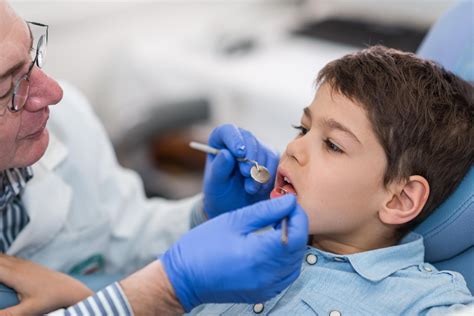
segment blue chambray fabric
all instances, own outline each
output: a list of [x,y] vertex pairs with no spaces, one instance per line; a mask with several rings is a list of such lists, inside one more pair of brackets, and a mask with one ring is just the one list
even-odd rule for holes
[[[305,256],[316,256],[317,260],[312,266],[309,259],[303,262],[300,277],[281,294],[269,301],[263,303],[263,309],[259,315],[424,315],[446,315],[448,308],[455,310],[463,305],[474,304],[474,300],[465,283],[464,279],[459,273],[448,271],[439,271],[433,266],[424,262],[423,236],[410,232],[398,245],[350,255],[338,255],[322,251],[309,246]],[[248,304],[207,304],[194,309],[190,314],[195,315],[255,315],[262,307]]]

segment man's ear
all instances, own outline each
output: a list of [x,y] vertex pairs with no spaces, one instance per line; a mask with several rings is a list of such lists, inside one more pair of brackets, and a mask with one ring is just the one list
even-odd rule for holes
[[429,195],[430,189],[428,182],[424,177],[417,175],[409,177],[408,181],[402,183],[392,184],[392,187],[389,191],[389,195],[385,203],[379,212],[379,218],[383,223],[388,224],[397,225],[407,223],[416,217],[421,211],[426,203]]

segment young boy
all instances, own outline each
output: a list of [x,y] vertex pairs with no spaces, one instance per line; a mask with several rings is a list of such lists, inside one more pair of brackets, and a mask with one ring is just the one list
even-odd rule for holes
[[241,304],[207,304],[194,309],[191,314],[208,315],[283,314],[292,315],[401,315],[436,314],[444,315],[460,306],[473,304],[474,300],[460,274],[448,271],[440,271],[424,261],[423,237],[410,232],[411,228],[425,219],[457,186],[473,162],[474,87],[431,62],[423,60],[411,54],[376,46],[331,62],[321,70],[317,79],[318,89],[314,100],[304,111],[296,138],[289,144],[281,158],[271,198],[285,194],[295,194],[299,203],[308,215],[310,239],[301,274],[295,282],[272,300],[253,305]]
[[231,305],[215,304],[198,307],[191,313],[202,315],[238,315],[262,313],[297,315],[416,315],[428,313],[445,314],[457,304],[473,304],[474,300],[460,274],[448,271],[438,271],[432,265],[425,263],[422,237],[409,231],[428,216],[457,186],[473,162],[474,87],[429,61],[423,60],[411,54],[376,46],[331,62],[320,71],[317,80],[319,87],[313,101],[304,111],[296,138],[290,142],[281,158],[272,197],[287,193],[295,194],[299,203],[308,215],[311,238],[300,278],[282,293],[270,301],[254,305],[237,304]]

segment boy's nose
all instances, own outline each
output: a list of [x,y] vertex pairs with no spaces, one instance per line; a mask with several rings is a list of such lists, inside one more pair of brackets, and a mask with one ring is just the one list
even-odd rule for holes
[[288,144],[286,148],[285,153],[290,159],[294,159],[298,164],[303,165],[308,161],[308,157],[306,147],[304,143],[304,137],[300,137],[302,138],[297,138],[293,140]]
[[36,112],[48,106],[56,104],[62,99],[63,93],[62,89],[56,81],[47,75],[42,70],[35,66],[34,66],[30,74],[30,81],[29,96],[25,105],[25,110],[32,112]]

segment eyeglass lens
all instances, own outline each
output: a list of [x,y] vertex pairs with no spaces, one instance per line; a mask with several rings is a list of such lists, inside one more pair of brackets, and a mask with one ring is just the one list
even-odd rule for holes
[[17,84],[15,87],[13,100],[12,101],[13,111],[18,111],[24,106],[29,95],[29,78],[25,75]]
[[43,67],[45,58],[47,45],[46,44],[46,39],[45,35],[42,35],[39,40],[38,42],[37,53],[36,58],[37,58],[36,62],[38,67],[41,68]]
[[[12,103],[12,111],[20,111],[25,105],[29,95],[29,74],[27,74],[18,81],[15,87],[14,92]],[[44,64],[44,60],[46,53],[47,44],[45,35],[42,35],[39,40],[37,46],[36,50],[32,49],[32,54],[35,54],[32,57],[33,60],[40,69]],[[31,66],[34,67],[34,64]]]

